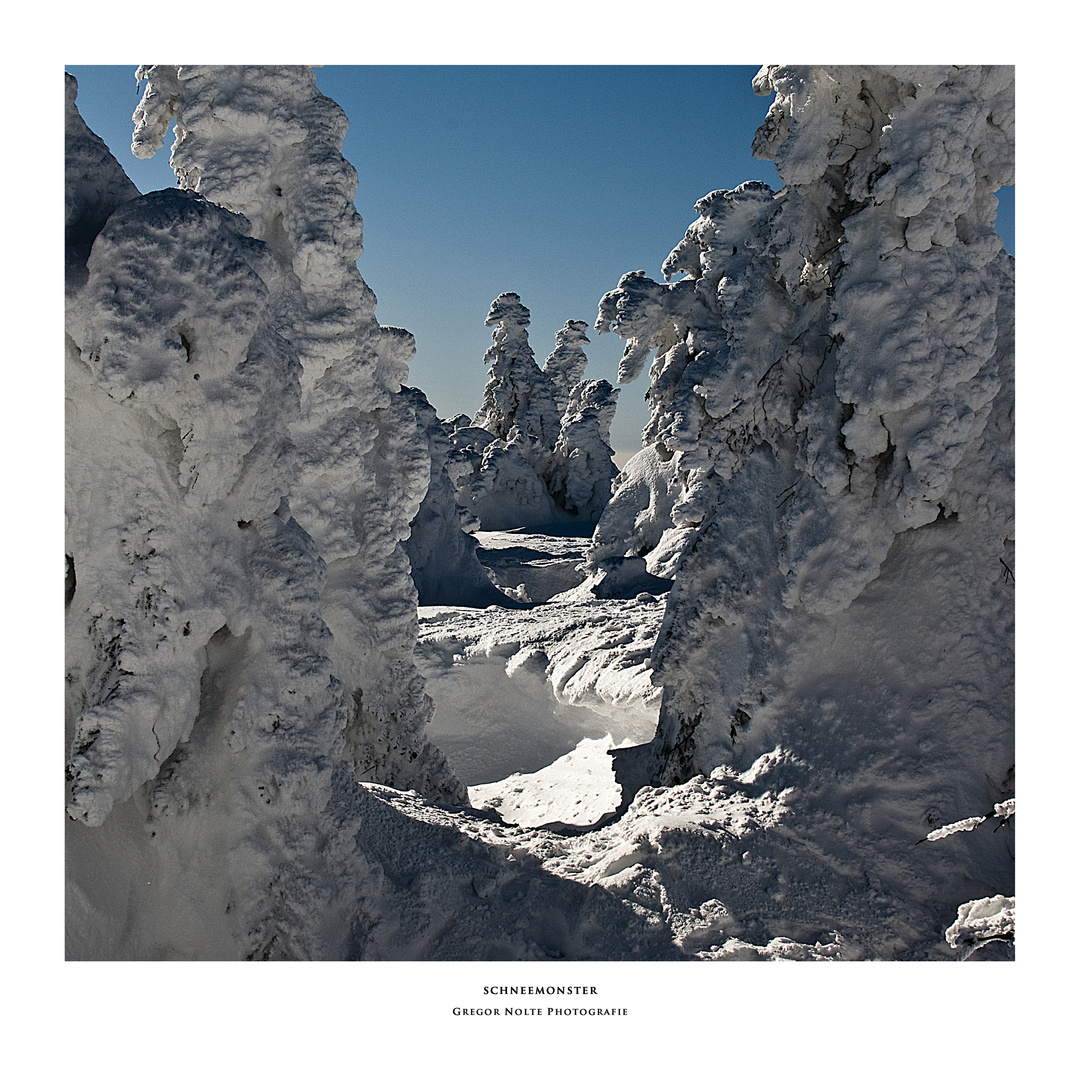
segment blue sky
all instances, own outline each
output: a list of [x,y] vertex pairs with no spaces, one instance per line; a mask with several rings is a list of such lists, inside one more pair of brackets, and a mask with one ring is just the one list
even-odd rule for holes
[[[627,271],[640,270],[661,281],[660,265],[694,219],[693,202],[711,191],[755,179],[780,187],[773,165],[750,157],[751,140],[772,99],[753,95],[750,84],[757,66],[429,66],[330,66],[317,69],[318,87],[342,106],[351,121],[343,152],[360,175],[356,203],[365,223],[360,272],[377,295],[379,323],[406,327],[418,341],[409,381],[423,389],[441,416],[477,410],[487,375],[482,359],[492,333],[483,323],[490,303],[501,291],[517,292],[531,312],[530,341],[539,363],[554,348],[554,334],[569,318],[595,322],[598,301]],[[89,127],[103,138],[141,191],[175,185],[166,148],[144,163],[130,154],[131,114],[139,98],[133,67],[66,66],[79,82],[78,106]],[[647,414],[644,376],[622,388],[611,440],[617,450],[636,450]],[[615,380],[622,339],[591,332],[586,377]],[[1012,188],[1000,192],[999,228],[1010,251],[1014,250]]]

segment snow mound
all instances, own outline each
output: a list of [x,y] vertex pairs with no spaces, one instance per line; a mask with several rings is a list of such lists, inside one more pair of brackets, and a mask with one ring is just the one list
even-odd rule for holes
[[663,613],[653,599],[566,601],[557,596],[546,604],[524,610],[432,608],[421,609],[418,655],[442,664],[455,658],[496,658],[506,667],[516,669],[526,665],[541,673],[560,702],[611,712],[616,719],[628,708],[655,709],[661,690],[652,683],[649,659]]
[[576,587],[581,583],[584,571],[584,551],[587,541],[579,536],[559,536],[546,533],[526,533],[523,529],[505,532],[481,531],[475,534],[481,545],[477,557],[490,572],[500,588],[508,592],[523,592],[529,603],[545,603],[553,597]]
[[[490,810],[457,810],[433,806],[409,794],[363,784],[366,833],[402,835],[402,821],[407,822],[409,890],[396,885],[397,873],[379,877],[387,917],[371,930],[370,946],[374,958],[426,959],[831,960],[860,958],[881,916],[881,902],[857,902],[858,887],[834,890],[833,928],[823,933],[806,920],[805,876],[810,860],[801,861],[784,835],[784,823],[790,821],[786,790],[775,790],[771,769],[791,761],[773,754],[744,776],[725,773],[669,788],[643,790],[622,818],[587,828],[527,828],[497,820]],[[490,790],[506,797],[537,779],[522,776]],[[390,871],[389,840],[379,843],[384,866]],[[576,757],[579,764],[601,747],[585,745]]]
[[946,941],[954,949],[963,950],[963,959],[969,957],[972,953],[994,941],[1013,942],[1015,934],[1015,898],[998,895],[968,902],[958,908],[956,921],[945,930]]
[[607,752],[615,745],[612,736],[608,734],[598,739],[583,739],[574,749],[540,770],[530,774],[515,773],[503,780],[469,787],[470,802],[477,809],[495,809],[504,821],[526,827],[540,827],[554,823],[574,825],[593,825],[617,809],[621,801],[621,793],[615,781],[611,758]]

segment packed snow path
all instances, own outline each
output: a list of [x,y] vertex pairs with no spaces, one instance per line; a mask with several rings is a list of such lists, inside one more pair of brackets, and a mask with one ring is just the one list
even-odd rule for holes
[[480,532],[481,557],[502,587],[535,606],[521,608],[421,607],[417,661],[437,708],[428,732],[468,788],[474,807],[496,807],[504,821],[530,826],[554,822],[589,826],[617,807],[621,797],[607,749],[647,742],[656,730],[660,691],[651,682],[648,661],[662,617],[663,604],[647,592],[633,599],[598,599],[580,589],[586,538],[532,533]]

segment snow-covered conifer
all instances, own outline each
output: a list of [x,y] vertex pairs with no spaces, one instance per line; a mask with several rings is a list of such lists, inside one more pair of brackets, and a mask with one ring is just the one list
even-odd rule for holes
[[[85,129],[69,117],[68,199],[81,223],[69,239],[94,243],[68,303],[67,454],[69,837],[72,957],[314,958],[347,956],[366,881],[354,838],[357,777],[412,788],[450,803],[468,801],[465,790],[423,732],[433,708],[411,655],[417,632],[416,593],[403,543],[427,491],[432,460],[411,401],[398,392],[414,347],[410,334],[374,321],[374,298],[356,271],[361,222],[352,204],[356,172],[340,157],[345,115],[317,91],[310,68],[155,67],[139,69],[148,84],[137,117],[136,147],[148,153],[174,118],[179,136],[173,154],[182,188],[131,198],[111,157],[89,171]],[[326,913],[340,901],[354,912],[340,925]]]
[[[244,216],[286,272],[270,297],[272,316],[300,360],[301,410],[289,425],[294,473],[289,492],[290,513],[312,537],[329,568],[322,599],[338,676],[351,688],[367,686],[354,723],[367,734],[348,740],[354,753],[366,739],[372,746],[363,752],[368,777],[461,798],[452,780],[414,774],[417,767],[446,771],[427,755],[415,759],[388,725],[400,727],[416,714],[415,738],[423,742],[423,719],[415,710],[423,697],[422,680],[411,662],[411,641],[415,631],[415,599],[408,584],[408,561],[401,546],[423,498],[430,473],[427,442],[408,403],[397,397],[416,346],[410,333],[376,323],[374,295],[355,268],[362,249],[362,221],[353,204],[358,177],[339,151],[349,122],[340,107],[317,91],[313,69],[302,67],[154,66],[139,68],[146,89],[135,115],[134,150],[145,157],[161,145],[164,129],[175,117],[178,135],[169,159],[183,187]],[[397,677],[386,680],[387,648],[396,652]]]
[[508,443],[517,432],[540,452],[550,450],[554,445],[559,431],[559,412],[551,379],[537,366],[528,338],[529,312],[516,293],[503,293],[493,301],[484,324],[493,327],[492,344],[485,353],[484,362],[490,366],[482,404],[472,421],[489,432]]
[[610,425],[615,413],[618,390],[605,380],[587,380],[573,385],[563,414],[559,437],[554,448],[547,478],[547,486],[557,504],[581,521],[597,521],[611,496],[612,482],[618,474],[609,440]]
[[486,528],[508,528],[524,525],[539,526],[559,520],[595,521],[610,496],[612,479],[616,475],[608,435],[618,392],[605,381],[580,381],[587,361],[582,345],[588,343],[584,322],[569,320],[556,335],[556,347],[541,370],[535,363],[526,330],[530,315],[516,294],[504,293],[493,302],[486,324],[494,324],[493,343],[484,358],[491,366],[483,404],[472,422],[497,438],[497,445],[475,446],[472,474],[458,485],[460,502],[480,517]]
[[786,186],[777,193],[757,181],[706,195],[695,207],[699,216],[663,266],[667,285],[633,272],[601,300],[597,327],[626,337],[620,380],[633,379],[653,353],[644,467],[629,465],[623,482],[598,527],[592,563],[659,552],[675,580],[652,664],[665,695],[656,737],[649,746],[613,752],[625,797],[643,785],[678,782],[727,762],[742,768],[777,745],[789,749],[812,769],[799,780],[804,812],[832,814],[850,833],[849,859],[896,886],[888,901],[901,910],[947,896],[966,874],[1011,892],[1011,855],[1005,840],[984,840],[963,865],[944,865],[921,855],[927,805],[943,800],[955,811],[985,800],[987,779],[1003,785],[1012,765],[1012,581],[1006,558],[1012,539],[1012,263],[994,229],[995,189],[1013,182],[1011,67],[838,68],[769,66],[758,74],[754,88],[776,98],[754,144],[755,154],[773,159]]
[[556,402],[561,416],[565,414],[573,389],[580,383],[587,363],[587,358],[582,346],[590,342],[587,336],[588,324],[578,320],[568,320],[556,334],[556,348],[546,358],[542,369],[552,382]]

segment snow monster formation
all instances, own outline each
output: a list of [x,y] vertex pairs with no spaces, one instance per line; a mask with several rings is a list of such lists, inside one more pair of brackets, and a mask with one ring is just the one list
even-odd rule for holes
[[351,827],[357,777],[416,790],[445,804],[467,804],[467,793],[423,732],[433,707],[411,657],[417,631],[415,590],[403,544],[429,484],[431,456],[412,398],[399,393],[413,345],[407,332],[377,325],[374,297],[356,270],[363,227],[352,203],[357,174],[339,153],[347,122],[338,106],[318,92],[310,68],[155,66],[138,70],[147,87],[136,114],[135,151],[152,154],[173,119],[178,133],[171,157],[181,188],[139,196],[77,114],[74,80],[68,75],[68,265],[67,358],[67,601],[69,957],[334,957],[349,954],[365,887]]
[[556,348],[539,368],[528,340],[530,313],[516,293],[503,293],[492,302],[485,324],[494,327],[492,344],[483,357],[490,370],[482,405],[470,422],[463,416],[448,422],[452,440],[472,466],[460,474],[458,500],[490,530],[529,526],[539,528],[562,521],[596,522],[610,498],[612,481],[618,475],[608,437],[619,391],[604,380],[583,380],[587,323],[571,320],[556,334]]
[[605,380],[583,380],[582,375],[587,361],[582,346],[590,340],[584,335],[588,324],[571,319],[556,334],[556,349],[546,358],[543,370],[551,379],[560,412],[560,431],[553,450],[546,483],[557,505],[590,522],[598,520],[610,499],[613,482],[618,475],[610,442],[610,428],[616,409],[618,390]]
[[795,841],[845,874],[863,875],[899,927],[916,898],[940,903],[942,916],[978,895],[1012,892],[1011,826],[972,832],[946,854],[915,843],[940,823],[985,813],[1013,793],[1013,264],[994,229],[997,188],[1013,183],[1013,70],[1008,67],[766,67],[758,72],[753,88],[776,97],[754,143],[755,156],[773,159],[785,186],[778,194],[759,181],[708,194],[694,207],[699,216],[663,265],[665,284],[631,272],[601,301],[597,327],[627,338],[619,380],[636,378],[652,350],[649,426],[595,534],[590,566],[600,574],[633,557],[675,580],[653,656],[654,679],[665,688],[657,733],[649,745],[613,751],[626,801],[644,786],[679,784],[698,774],[768,760],[773,787],[791,788],[803,828]]

